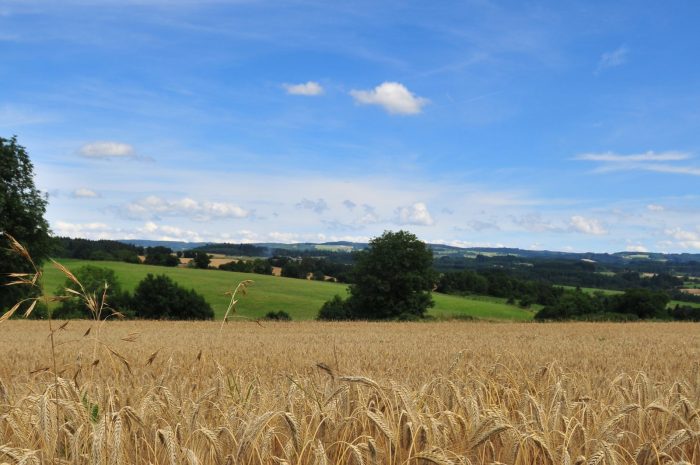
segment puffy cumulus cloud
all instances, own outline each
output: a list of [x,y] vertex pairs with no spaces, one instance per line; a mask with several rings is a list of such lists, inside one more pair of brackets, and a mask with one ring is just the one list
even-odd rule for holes
[[208,221],[214,219],[246,218],[251,216],[251,212],[234,204],[229,203],[205,201],[201,202],[187,197],[175,200],[169,200],[156,196],[149,196],[126,205],[120,209],[121,214],[131,219],[156,219],[162,216],[178,216],[187,217],[195,221]]
[[434,221],[425,203],[419,202],[409,206],[400,207],[396,209],[396,222],[401,225],[412,225],[429,226],[434,224]]
[[667,246],[678,247],[685,249],[700,249],[700,228],[696,231],[689,231],[678,227],[670,229],[667,229],[663,232],[668,236],[674,240],[672,241],[664,241],[663,244]]
[[647,210],[654,212],[658,212],[665,211],[665,207],[661,205],[654,204],[650,204],[646,206]]
[[124,143],[112,141],[95,141],[97,142],[88,143],[82,146],[79,150],[80,155],[87,158],[98,159],[134,159],[138,157],[132,145]]
[[117,232],[107,224],[98,222],[86,223],[74,223],[62,221],[57,221],[51,225],[53,232],[56,236],[61,236],[77,238],[96,239],[115,239],[114,233]]
[[78,188],[71,193],[72,198],[98,198],[99,194],[93,190],[86,188]]
[[607,231],[600,222],[599,220],[590,218],[583,217],[583,216],[576,215],[571,217],[570,223],[569,225],[572,231],[592,235],[602,235],[607,234]]
[[680,228],[669,229],[665,230],[665,233],[675,239],[681,241],[700,241],[700,234],[696,232],[684,230]]
[[378,105],[384,108],[388,113],[392,114],[411,115],[420,113],[423,107],[429,103],[428,99],[416,96],[407,89],[403,84],[396,82],[385,82],[370,90],[351,90],[350,94],[357,103],[367,105]]
[[649,251],[645,246],[638,244],[628,244],[626,247],[626,251],[631,252],[646,253]]
[[356,203],[348,199],[347,199],[342,202],[342,203],[344,207],[351,211],[355,209],[354,208],[358,205]]
[[288,94],[294,95],[311,96],[316,96],[324,94],[324,88],[317,82],[313,81],[309,81],[305,83],[295,84],[283,84],[283,86],[286,90]]
[[158,225],[152,222],[148,222],[138,231],[146,232],[157,240],[170,241],[199,242],[204,242],[205,238],[199,233],[195,231],[168,225]]
[[625,46],[621,46],[617,48],[617,49],[603,53],[600,58],[598,64],[597,68],[597,72],[601,71],[608,68],[618,67],[626,63],[629,53],[629,49]]
[[315,201],[309,199],[303,198],[300,202],[296,204],[296,208],[300,209],[304,209],[313,211],[318,214],[322,214],[324,212],[329,209],[327,202],[322,198],[320,198]]

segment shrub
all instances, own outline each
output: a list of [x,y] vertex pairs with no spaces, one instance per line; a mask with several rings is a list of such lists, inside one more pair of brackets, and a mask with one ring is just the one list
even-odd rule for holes
[[335,295],[332,299],[324,303],[319,312],[317,319],[322,320],[349,320],[353,318],[353,313],[348,302],[342,299],[339,295]]
[[213,319],[214,313],[211,307],[201,295],[192,290],[185,289],[166,275],[155,276],[149,273],[137,286],[133,299],[133,307],[137,317],[147,319],[196,320]]
[[[103,293],[106,292],[106,302],[109,308],[125,316],[133,316],[130,310],[131,299],[128,293],[123,291],[115,273],[112,269],[87,265],[77,269],[73,273],[87,294],[95,297],[98,302],[101,298]],[[66,279],[64,285],[57,290],[57,295],[64,295],[68,297],[52,312],[52,317],[58,319],[92,319],[96,317],[82,299],[70,291],[81,292],[81,288],[70,279]],[[100,317],[105,317],[112,312],[105,312]]]
[[688,306],[682,306],[676,305],[674,309],[670,312],[674,320],[689,321],[700,321],[700,308]]
[[291,321],[292,319],[290,315],[286,312],[281,310],[277,312],[275,312],[271,311],[267,313],[266,314],[264,318],[264,319],[269,320],[287,321]]

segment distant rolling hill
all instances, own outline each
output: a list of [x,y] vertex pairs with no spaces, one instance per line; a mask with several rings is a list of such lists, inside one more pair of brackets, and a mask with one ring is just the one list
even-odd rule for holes
[[[529,250],[514,248],[485,248],[481,247],[465,248],[441,244],[429,244],[436,258],[453,256],[458,257],[474,258],[479,255],[492,256],[513,256],[525,259],[584,260],[589,260],[604,264],[615,264],[622,265],[633,260],[641,260],[683,263],[696,261],[700,263],[700,254],[683,253],[676,254],[628,252],[604,253],[586,252],[582,253],[540,250]],[[350,252],[365,249],[369,244],[343,241],[320,243],[259,243],[245,244],[270,251],[275,250],[284,250],[292,254],[296,252]],[[205,242],[186,242],[142,240],[120,240],[120,242],[146,247],[161,246],[169,247],[175,251],[194,249],[205,250],[212,247],[220,248],[227,245],[236,246],[240,244],[217,244]]]

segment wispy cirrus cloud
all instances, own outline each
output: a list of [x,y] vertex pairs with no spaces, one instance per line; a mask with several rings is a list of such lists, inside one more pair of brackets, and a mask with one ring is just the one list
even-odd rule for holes
[[382,107],[390,114],[413,115],[421,113],[423,107],[429,103],[428,99],[414,95],[403,84],[396,82],[385,82],[370,90],[351,90],[350,94],[354,99],[356,103],[366,105],[378,105]]
[[693,155],[686,152],[673,151],[659,152],[649,151],[644,153],[624,155],[612,152],[596,153],[586,153],[575,156],[574,160],[597,162],[598,165],[595,171],[601,173],[619,171],[647,171],[660,173],[677,174],[700,176],[700,166],[682,164],[676,163],[693,159]]
[[609,162],[621,163],[644,162],[675,161],[691,159],[692,157],[689,153],[671,151],[663,152],[659,152],[649,151],[644,153],[638,154],[623,155],[612,152],[598,153],[590,153],[580,154],[574,158],[581,160]]
[[629,49],[623,45],[614,50],[603,53],[600,58],[596,69],[596,73],[599,73],[606,69],[611,68],[618,67],[623,65],[627,62],[629,53]]

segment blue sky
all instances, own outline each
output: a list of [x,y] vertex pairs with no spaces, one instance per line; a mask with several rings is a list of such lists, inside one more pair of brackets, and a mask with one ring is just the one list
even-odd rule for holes
[[0,136],[17,135],[35,162],[38,187],[49,193],[48,218],[55,234],[94,238],[138,238],[228,242],[366,240],[386,230],[408,229],[424,240],[464,246],[496,246],[583,251],[700,251],[700,34],[697,29],[698,2],[591,1],[501,2],[480,0],[455,2],[367,1],[341,2],[289,1],[108,1],[0,1]]

